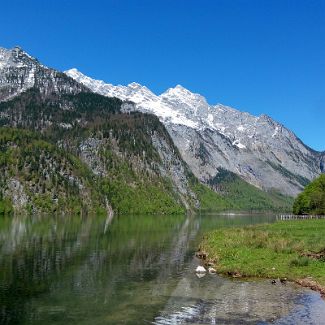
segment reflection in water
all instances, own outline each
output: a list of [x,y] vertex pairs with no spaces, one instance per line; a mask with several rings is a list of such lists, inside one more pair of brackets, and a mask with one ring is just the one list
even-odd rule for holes
[[[207,274],[203,279],[197,279],[193,273],[189,272],[179,282],[164,309],[155,319],[154,324],[182,324],[186,323],[205,324],[253,324],[265,322],[272,322],[283,315],[287,315],[296,308],[301,307],[300,302],[303,297],[311,293],[293,285],[272,285],[269,280],[254,281],[226,279],[216,275]],[[193,259],[193,267],[198,264]],[[295,316],[297,322],[300,319]],[[297,324],[296,321],[291,324]]]
[[242,216],[238,217],[206,216],[189,217],[181,216],[121,216],[110,220],[103,218],[5,218],[0,220],[0,324],[120,324],[143,324],[147,323],[164,324],[175,324],[190,323],[205,324],[262,323],[274,320],[276,324],[298,324],[302,321],[313,324],[325,319],[323,302],[316,293],[290,285],[282,286],[273,286],[267,281],[235,281],[208,274],[199,280],[193,273],[199,262],[193,255],[203,233],[213,228],[262,222],[271,222],[274,218],[265,216]]

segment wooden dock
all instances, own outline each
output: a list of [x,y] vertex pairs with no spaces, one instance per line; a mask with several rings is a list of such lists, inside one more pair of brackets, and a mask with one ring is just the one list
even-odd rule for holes
[[325,219],[325,215],[299,215],[287,214],[285,215],[277,215],[276,218],[278,220],[284,221],[285,220],[296,220],[313,219]]

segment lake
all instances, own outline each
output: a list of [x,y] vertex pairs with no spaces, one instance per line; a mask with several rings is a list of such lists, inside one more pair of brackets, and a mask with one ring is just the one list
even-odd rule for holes
[[100,217],[24,217],[2,218],[0,224],[0,324],[197,324],[325,324],[325,304],[318,293],[290,284],[271,285],[270,280],[237,280],[209,274],[199,279],[193,271],[201,262],[193,256],[204,233],[215,228],[237,226],[274,221],[276,217],[268,215],[208,215],[180,216],[117,216],[112,219]]

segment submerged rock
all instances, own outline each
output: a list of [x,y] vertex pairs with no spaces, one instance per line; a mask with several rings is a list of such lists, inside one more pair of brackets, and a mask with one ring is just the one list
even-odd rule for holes
[[207,274],[205,273],[196,273],[196,275],[198,278],[202,278]]

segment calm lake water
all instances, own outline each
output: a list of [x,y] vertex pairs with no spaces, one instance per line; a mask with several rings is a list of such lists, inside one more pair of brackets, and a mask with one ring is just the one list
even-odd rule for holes
[[273,216],[224,216],[203,215],[197,216],[120,216],[113,219],[72,217],[66,218],[6,218],[0,220],[0,324],[192,324],[325,324],[325,303],[317,293],[292,285],[272,285],[269,280],[253,281],[234,280],[208,274],[202,278],[195,276],[194,269],[201,263],[193,255],[204,232],[217,228],[275,221]]

